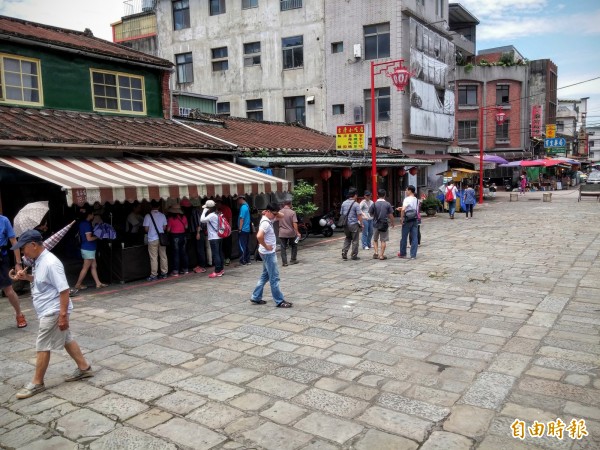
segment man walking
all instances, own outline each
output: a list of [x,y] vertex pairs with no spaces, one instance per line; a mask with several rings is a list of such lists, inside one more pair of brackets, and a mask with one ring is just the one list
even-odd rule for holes
[[287,199],[284,203],[284,208],[279,212],[283,215],[279,220],[279,236],[281,243],[281,257],[283,267],[288,266],[287,253],[287,248],[291,246],[291,255],[290,264],[297,264],[297,243],[296,241],[300,236],[297,225],[298,221],[296,213],[291,208],[292,201]]
[[258,250],[263,261],[263,270],[251,297],[251,302],[258,305],[267,303],[263,299],[262,301],[264,286],[269,281],[272,295],[277,307],[284,308],[290,308],[294,305],[290,302],[285,301],[284,296],[280,289],[279,284],[280,280],[276,254],[276,236],[273,227],[273,221],[277,218],[282,218],[283,216],[278,205],[271,202],[263,212],[263,216],[260,221],[257,239],[259,246]]
[[240,251],[239,263],[242,265],[247,265],[251,264],[250,260],[249,241],[251,230],[251,221],[249,205],[247,203],[244,197],[239,197],[238,200],[239,211],[238,224],[238,243]]
[[417,220],[419,204],[415,194],[416,190],[414,186],[409,185],[406,190],[406,196],[403,202],[403,206],[396,209],[401,212],[401,220],[403,220],[401,241],[400,246],[400,251],[397,255],[401,258],[406,258],[407,246],[408,239],[410,236],[410,259],[416,259],[418,246],[418,228]]
[[347,218],[344,228],[345,239],[342,250],[342,260],[348,260],[347,253],[352,245],[351,258],[353,260],[359,260],[358,253],[358,248],[359,234],[362,227],[362,216],[359,204],[357,202],[357,194],[356,189],[350,187],[348,194],[348,199],[343,202],[341,206],[341,215]]
[[360,203],[360,208],[362,216],[362,222],[363,226],[362,235],[362,245],[364,250],[372,249],[372,240],[374,231],[373,226],[374,225],[373,218],[370,213],[370,209],[373,204],[371,197],[371,192],[365,189],[364,195],[364,199]]
[[32,275],[27,275],[27,269],[18,270],[15,277],[20,280],[26,280],[32,283],[31,291],[33,304],[39,319],[39,327],[36,348],[37,353],[35,373],[31,382],[17,392],[16,399],[22,399],[28,398],[45,390],[44,377],[50,361],[50,351],[64,348],[77,365],[76,371],[64,381],[75,381],[93,376],[92,368],[83,355],[77,342],[72,338],[69,328],[69,315],[73,308],[69,295],[69,286],[64,271],[64,267],[58,258],[44,247],[41,234],[35,230],[27,230],[20,238],[18,242],[11,247],[12,250],[22,249],[25,256],[35,261]]
[[[389,224],[391,223],[392,229],[395,225],[394,222],[393,209],[392,205],[385,199],[386,195],[386,191],[383,189],[378,189],[378,199],[371,207],[370,214],[373,218],[374,233],[373,238],[373,246],[374,250],[373,259],[384,260],[388,258],[385,255],[386,243],[389,239]],[[380,251],[378,251],[378,240],[379,242]]]
[[147,214],[144,219],[143,225],[148,237],[148,250],[150,258],[151,272],[146,281],[155,281],[158,277],[158,267],[160,258],[160,269],[161,271],[160,278],[167,278],[168,270],[168,260],[165,246],[160,245],[160,234],[166,233],[167,223],[166,215],[159,211],[159,203],[154,200],[151,203],[151,212]]
[[[23,328],[27,326],[27,322],[21,310],[19,299],[12,286],[12,281],[9,276],[10,266],[10,260],[8,251],[9,245],[14,246],[17,242],[14,231],[8,218],[0,214],[0,287],[4,292],[16,313],[17,328]],[[22,270],[21,259],[21,254],[19,248],[14,248],[15,264],[15,271]]]

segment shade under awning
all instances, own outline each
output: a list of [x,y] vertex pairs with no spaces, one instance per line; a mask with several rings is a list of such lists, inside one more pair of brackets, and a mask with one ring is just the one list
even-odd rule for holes
[[201,197],[210,197],[280,192],[289,190],[289,182],[239,165],[228,161],[217,159],[179,158],[130,158],[42,157],[0,157],[0,163],[22,171],[58,185],[66,191],[68,204],[82,205],[86,203],[144,200],[157,200],[161,198]]

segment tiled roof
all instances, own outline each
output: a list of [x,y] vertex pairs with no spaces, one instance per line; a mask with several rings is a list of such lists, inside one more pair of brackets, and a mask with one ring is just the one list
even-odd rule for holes
[[67,111],[30,109],[0,106],[0,144],[5,140],[89,145],[110,145],[118,147],[140,147],[175,148],[180,147],[200,149],[234,149],[234,147],[184,127],[168,120],[154,118],[114,116]]
[[[304,156],[292,157],[240,157],[237,161],[250,165],[264,167],[295,166],[312,166],[316,165],[339,166],[364,167],[370,167],[372,163],[370,156],[365,158],[355,157],[333,156]],[[422,166],[434,164],[437,160],[427,160],[410,158],[378,157],[376,162],[378,167],[392,167],[405,165],[408,166]]]
[[[335,137],[298,124],[258,121],[242,118],[207,115],[203,115],[205,122],[185,121],[186,124],[193,126],[220,138],[230,141],[238,145],[240,151],[263,149],[272,153],[288,154],[293,153],[324,153],[335,154]],[[401,154],[401,151],[382,148],[378,148],[378,154]],[[213,122],[215,126],[206,127],[206,121]]]
[[4,16],[0,16],[0,40],[12,37],[16,37],[43,44],[52,44],[60,47],[86,51],[96,55],[117,58],[135,63],[143,63],[169,69],[173,65],[170,61],[133,50],[127,47],[94,37],[91,33],[70,30]]

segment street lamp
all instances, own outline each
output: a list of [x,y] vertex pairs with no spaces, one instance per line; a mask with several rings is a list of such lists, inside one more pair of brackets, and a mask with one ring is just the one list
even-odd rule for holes
[[502,125],[506,118],[506,113],[503,112],[503,106],[491,106],[489,107],[479,107],[479,146],[480,150],[479,163],[479,203],[483,205],[483,194],[484,190],[483,185],[484,161],[484,141],[483,137],[484,133],[484,111],[488,111],[491,110],[496,112],[495,119],[497,125]]
[[408,83],[411,74],[403,64],[404,60],[400,59],[381,63],[371,62],[370,70],[371,80],[371,134],[372,182],[372,196],[373,200],[377,200],[377,179],[376,156],[377,151],[376,124],[375,86],[375,75],[383,73],[392,80],[398,91],[404,92],[404,89]]

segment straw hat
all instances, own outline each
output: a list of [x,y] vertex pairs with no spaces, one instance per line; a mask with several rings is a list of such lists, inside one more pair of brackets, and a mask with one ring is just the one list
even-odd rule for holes
[[167,211],[167,213],[178,214],[183,214],[183,212],[180,206],[178,205],[172,205]]

